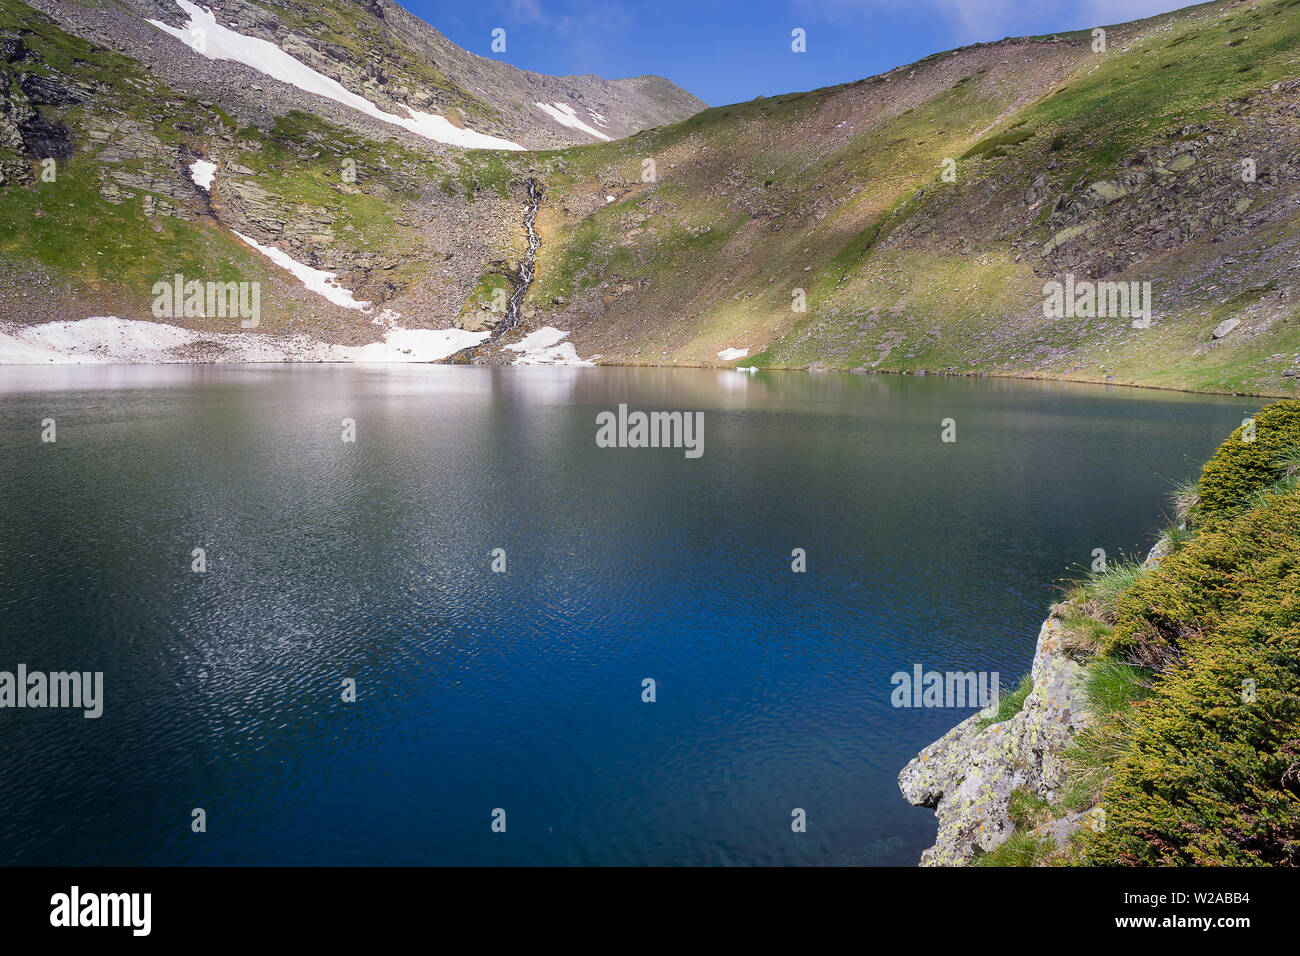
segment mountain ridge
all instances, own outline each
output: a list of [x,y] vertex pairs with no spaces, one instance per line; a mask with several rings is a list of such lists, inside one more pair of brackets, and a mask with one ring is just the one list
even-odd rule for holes
[[[594,139],[552,122],[533,102],[546,96],[607,111],[611,135],[624,135],[648,126],[683,119],[705,104],[661,77],[658,97],[644,95],[642,77],[608,80],[592,75],[553,77],[516,68],[510,64],[464,50],[432,26],[389,0],[311,0],[226,0],[216,7],[179,0],[84,0],[76,5],[58,0],[33,0],[32,6],[56,19],[74,34],[138,58],[153,57],[148,65],[182,93],[196,78],[193,72],[216,69],[212,63],[183,56],[173,64],[177,51],[142,28],[140,23],[152,21],[183,29],[194,11],[216,10],[221,24],[252,38],[266,40],[384,108],[399,104],[448,114],[454,123],[484,123],[486,133],[517,139],[527,148],[576,144]],[[628,111],[614,112],[614,104]]]

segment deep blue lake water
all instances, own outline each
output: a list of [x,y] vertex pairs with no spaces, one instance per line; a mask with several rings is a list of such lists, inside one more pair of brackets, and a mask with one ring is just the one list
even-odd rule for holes
[[[93,721],[72,710],[0,709],[0,864],[914,864],[935,833],[932,812],[906,805],[895,787],[900,767],[974,708],[895,709],[890,675],[913,667],[999,672],[1005,687],[1027,669],[1054,584],[1089,563],[1095,547],[1114,557],[1150,546],[1172,483],[1188,476],[1260,401],[1102,387],[994,380],[683,370],[309,366],[0,368],[0,669],[103,671],[104,716]],[[596,414],[618,407],[703,411],[705,452],[596,447]],[[807,572],[791,572],[792,548],[806,549]],[[492,549],[506,549],[506,573],[491,572]],[[206,810],[207,833],[191,832],[191,811]],[[940,442],[942,419],[955,420],[957,442]],[[792,809],[806,810],[807,832],[791,832]],[[206,549],[207,572],[191,571],[193,548]],[[343,418],[356,420],[356,442],[341,441]],[[53,418],[58,440],[43,444],[41,421]],[[642,679],[656,681],[656,702],[642,702]],[[506,811],[506,833],[492,832],[494,809]],[[343,680],[356,680],[356,702],[343,701]]]

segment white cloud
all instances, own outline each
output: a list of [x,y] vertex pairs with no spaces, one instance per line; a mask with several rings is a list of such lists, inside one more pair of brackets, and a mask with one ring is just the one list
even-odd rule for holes
[[541,21],[543,17],[540,0],[508,0],[498,5],[504,8],[504,14],[512,21],[518,23],[535,23]]

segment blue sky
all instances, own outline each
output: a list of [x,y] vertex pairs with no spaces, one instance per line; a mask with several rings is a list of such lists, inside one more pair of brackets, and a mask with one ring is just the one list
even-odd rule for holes
[[[648,74],[663,75],[715,106],[766,95],[811,89],[859,79],[963,44],[1112,24],[1186,6],[1186,0],[440,0],[398,0],[464,48],[527,69],[550,74],[594,73],[610,78]],[[807,53],[791,52],[791,31],[797,27],[806,30]],[[492,53],[490,34],[495,27],[506,29],[506,52]]]

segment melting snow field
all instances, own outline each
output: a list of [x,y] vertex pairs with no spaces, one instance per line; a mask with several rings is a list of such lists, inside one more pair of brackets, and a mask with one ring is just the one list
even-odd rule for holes
[[331,345],[301,335],[286,340],[252,332],[226,333],[195,331],[164,323],[96,316],[76,321],[55,322],[0,331],[0,364],[170,363],[190,360],[179,350],[202,345],[219,350],[218,362],[306,362],[393,363],[437,361],[483,341],[489,333],[452,329],[438,330],[390,328],[382,341],[360,346]]
[[192,181],[204,190],[210,192],[217,167],[216,163],[204,160],[197,160],[189,166]]
[[388,113],[361,96],[353,93],[336,81],[313,69],[282,50],[275,44],[259,38],[246,36],[217,23],[214,14],[186,0],[175,1],[190,16],[187,25],[178,29],[158,20],[148,19],[149,23],[179,40],[209,59],[241,62],[273,78],[313,94],[325,97],[385,122],[400,126],[429,139],[467,148],[522,150],[523,146],[504,139],[456,127],[443,116],[416,111],[404,106],[407,116]]
[[732,348],[728,347],[716,353],[718,358],[723,361],[730,361],[748,356],[748,348]]
[[560,124],[570,128],[578,130],[600,139],[608,141],[611,137],[588,125],[579,118],[573,108],[567,104],[557,103],[547,104],[549,103],[535,102],[536,106],[545,112]]
[[561,365],[594,366],[594,362],[580,359],[573,344],[563,341],[570,333],[548,326],[529,334],[517,343],[504,346],[504,348],[522,353],[513,364],[518,365]]
[[356,347],[330,346],[331,354],[340,356],[324,359],[330,361],[374,363],[397,362],[424,362],[441,360],[465,348],[480,344],[489,336],[488,332],[472,332],[456,328],[441,330],[393,328],[385,334],[384,341]]
[[144,322],[130,322],[112,317],[94,317],[78,321],[49,323],[28,327],[21,327],[12,334],[0,333],[0,364],[87,363],[108,362],[110,353],[123,362],[159,361],[168,350],[190,344],[194,334],[174,326]]
[[338,284],[335,273],[316,269],[299,262],[277,248],[261,244],[237,231],[232,230],[237,237],[298,278],[308,290],[316,293],[337,305],[347,308],[365,311],[371,304],[367,301],[359,301],[354,298],[352,292]]

